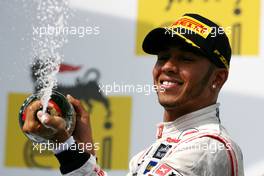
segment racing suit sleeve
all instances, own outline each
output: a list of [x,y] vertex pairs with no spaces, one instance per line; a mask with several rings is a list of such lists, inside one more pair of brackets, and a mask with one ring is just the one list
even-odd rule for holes
[[69,176],[102,176],[107,175],[96,163],[96,159],[93,155],[83,151],[78,148],[78,144],[74,141],[74,143],[72,143],[70,147],[69,146],[66,150],[58,151],[54,151],[56,157],[60,164],[60,171],[62,175]]
[[172,151],[168,156],[161,160],[155,168],[153,168],[149,174],[154,176],[163,175],[190,176],[188,175],[197,176],[232,176],[231,162],[226,149],[221,142],[207,137],[199,138],[191,142],[181,146]]

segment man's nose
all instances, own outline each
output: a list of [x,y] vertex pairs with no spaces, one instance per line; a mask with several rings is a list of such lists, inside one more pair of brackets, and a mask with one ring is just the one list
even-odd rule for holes
[[163,65],[161,69],[162,69],[163,72],[170,73],[176,73],[178,70],[178,63],[176,59],[172,57],[170,57]]

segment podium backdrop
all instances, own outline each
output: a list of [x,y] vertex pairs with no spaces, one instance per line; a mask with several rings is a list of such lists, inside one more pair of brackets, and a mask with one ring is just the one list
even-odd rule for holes
[[[263,1],[259,0],[249,1],[209,0],[205,1],[201,0],[157,1],[146,0],[70,0],[70,7],[72,11],[68,22],[70,27],[79,29],[78,33],[67,34],[68,42],[61,50],[64,57],[63,63],[72,68],[57,74],[59,88],[74,91],[73,95],[81,99],[84,106],[90,111],[94,138],[100,144],[97,153],[100,165],[108,171],[109,175],[123,176],[127,172],[129,159],[135,154],[149,145],[155,140],[156,124],[162,120],[163,109],[158,103],[156,94],[148,89],[152,82],[152,68],[156,60],[155,56],[145,55],[141,48],[142,41],[147,32],[153,28],[169,24],[185,13],[199,13],[214,20],[225,28],[228,32],[233,51],[229,79],[223,88],[218,101],[221,103],[220,110],[220,117],[224,125],[243,150],[244,158],[245,174],[251,176],[264,176],[264,142],[262,133],[264,122],[264,83],[263,79],[264,71],[264,35],[260,32],[264,30]],[[32,34],[37,12],[36,4],[38,0],[0,0],[0,7],[0,91],[0,175],[7,176],[33,176],[60,175],[57,162],[50,151],[40,153],[32,150],[32,145],[22,133],[18,125],[18,110],[24,99],[33,92],[34,88],[31,70],[32,54]],[[124,89],[124,85],[130,85],[130,89]],[[84,34],[83,29],[88,30]]]

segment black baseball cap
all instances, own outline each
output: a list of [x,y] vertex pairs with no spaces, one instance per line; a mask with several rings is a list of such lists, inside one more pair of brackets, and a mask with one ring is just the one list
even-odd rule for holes
[[169,46],[186,44],[195,49],[200,51],[217,66],[221,68],[229,68],[229,65],[231,57],[231,49],[229,41],[227,36],[225,32],[224,33],[224,28],[219,26],[210,20],[197,14],[186,14],[174,22],[171,26],[165,27],[161,27],[154,29],[147,34],[143,42],[142,48],[146,53],[151,54],[157,55],[161,51],[169,47]]

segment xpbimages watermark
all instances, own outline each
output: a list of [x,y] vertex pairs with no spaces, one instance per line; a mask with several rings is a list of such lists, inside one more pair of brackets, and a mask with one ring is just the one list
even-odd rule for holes
[[191,30],[187,28],[182,27],[177,28],[173,27],[164,27],[166,36],[167,35],[170,35],[172,37],[179,35],[177,34],[183,35],[187,35],[185,34],[191,35],[195,34],[206,35],[211,35],[211,37],[215,37],[219,34],[220,35],[227,34],[227,35],[231,34],[232,30],[231,31],[231,26],[227,26],[229,27],[221,27],[215,28],[217,27],[211,27],[210,30],[206,28],[196,28],[192,30]]
[[95,151],[100,149],[99,143],[74,143],[69,146],[69,144],[65,143],[54,143],[49,141],[46,143],[32,143],[33,145],[33,151],[39,151],[37,152],[41,153],[47,150],[50,151],[58,150],[62,151],[67,150],[74,150],[79,152],[80,153],[84,153],[86,151],[95,150]]
[[218,142],[214,142],[210,143],[206,142],[201,142],[203,143],[197,143],[193,145],[188,145],[184,147],[179,149],[179,151],[184,151],[188,150],[193,151],[206,151],[212,153],[217,153],[219,151],[228,150],[232,150],[231,143],[226,143],[226,144]]
[[98,26],[76,26],[64,27],[60,27],[48,25],[46,26],[37,27],[33,26],[33,35],[41,37],[45,36],[49,36],[53,35],[57,36],[62,35],[75,35],[81,38],[90,35],[99,35],[100,33],[100,27]]
[[110,93],[136,93],[145,95],[149,95],[152,93],[156,93],[157,91],[161,92],[165,92],[165,88],[161,87],[160,88],[156,85],[148,84],[125,84],[121,83],[121,84],[114,82],[111,84],[99,84],[99,92],[103,92],[106,96],[107,95]]

